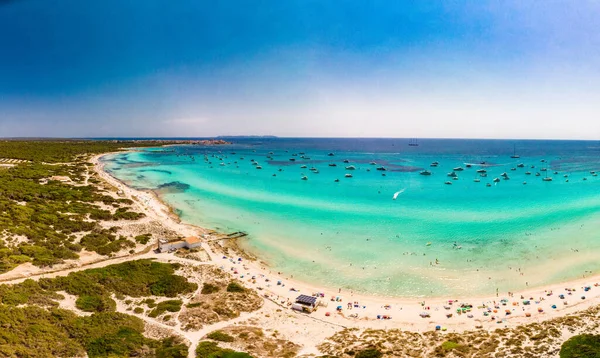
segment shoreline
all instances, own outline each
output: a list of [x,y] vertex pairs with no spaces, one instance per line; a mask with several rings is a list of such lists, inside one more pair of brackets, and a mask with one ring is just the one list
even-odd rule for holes
[[[380,296],[353,292],[346,289],[328,289],[295,279],[291,275],[273,273],[267,264],[258,259],[251,262],[228,259],[216,259],[214,263],[229,271],[248,286],[257,289],[261,295],[285,307],[296,295],[303,294],[323,293],[323,302],[329,306],[320,308],[311,315],[329,323],[351,327],[368,328],[398,328],[421,331],[434,329],[438,324],[452,330],[465,330],[477,328],[499,328],[542,321],[571,314],[588,308],[600,303],[600,275],[548,285],[514,293],[511,297],[506,293],[499,293],[495,296],[442,297],[411,298],[395,296]],[[183,229],[210,235],[217,231],[185,223],[175,214],[170,206],[165,203],[153,192],[134,189],[105,171],[101,158],[112,153],[98,154],[91,159],[96,173],[107,182],[131,196],[138,197],[147,214],[155,215],[166,225],[178,232]],[[458,314],[456,310],[462,304],[472,304],[473,308],[468,312]],[[242,252],[237,255],[242,257],[243,249],[235,242],[231,250]],[[331,302],[329,297],[341,296],[341,301]],[[392,317],[388,320],[378,320],[376,315]],[[342,310],[336,314],[336,306],[342,306]],[[426,312],[430,317],[422,318],[420,314]],[[355,313],[359,314],[357,318],[346,317]],[[281,280],[282,285],[269,284]],[[565,294],[565,299],[558,298],[559,294]],[[524,305],[523,300],[530,300],[530,304]],[[584,290],[584,286],[590,286],[589,292]],[[569,293],[565,288],[576,289]],[[322,311],[329,312],[329,316],[324,315]],[[290,291],[287,287],[293,287],[295,291]],[[247,276],[256,278],[248,281]],[[504,305],[500,299],[507,299]],[[348,302],[352,302],[352,307],[348,306]]]

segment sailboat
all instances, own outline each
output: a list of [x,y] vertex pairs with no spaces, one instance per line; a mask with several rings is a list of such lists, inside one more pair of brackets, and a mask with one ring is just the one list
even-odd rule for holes
[[513,156],[512,154],[511,158],[516,159],[520,158],[521,157],[517,154],[516,153],[516,147],[514,144],[513,149]]
[[545,168],[543,168],[546,174],[547,175],[543,178],[541,179],[544,181],[548,181],[546,182],[552,181],[552,177],[548,177],[548,174],[547,167]]
[[409,144],[407,145],[412,146],[419,146],[417,138],[411,138],[413,139],[409,139]]

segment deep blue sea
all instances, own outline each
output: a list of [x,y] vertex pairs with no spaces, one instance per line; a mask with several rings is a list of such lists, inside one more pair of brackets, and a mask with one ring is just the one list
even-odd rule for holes
[[222,146],[186,145],[146,149],[104,157],[107,171],[133,187],[152,190],[176,209],[184,221],[228,232],[245,231],[250,235],[240,244],[276,269],[313,284],[351,289],[372,294],[417,297],[484,294],[564,281],[600,271],[600,178],[594,172],[600,169],[600,142],[578,141],[470,140],[420,139],[232,138],[233,144]]

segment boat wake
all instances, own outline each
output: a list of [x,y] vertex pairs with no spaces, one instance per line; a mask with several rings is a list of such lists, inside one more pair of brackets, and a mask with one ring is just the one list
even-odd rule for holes
[[393,199],[394,200],[396,200],[398,196],[399,195],[405,191],[405,189],[401,189],[401,190],[395,193],[394,192]]

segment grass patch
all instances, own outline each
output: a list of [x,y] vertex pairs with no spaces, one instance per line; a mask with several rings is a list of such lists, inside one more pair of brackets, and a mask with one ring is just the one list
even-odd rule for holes
[[207,338],[218,341],[223,342],[233,342],[235,338],[228,334],[221,331],[213,331],[207,335]]

